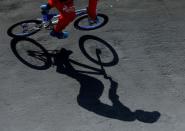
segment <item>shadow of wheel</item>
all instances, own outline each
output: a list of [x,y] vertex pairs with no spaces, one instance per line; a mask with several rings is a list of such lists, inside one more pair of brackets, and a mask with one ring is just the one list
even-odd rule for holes
[[[86,36],[82,36],[79,41],[79,46],[82,53],[91,61],[99,65],[106,66],[112,66],[116,65],[119,61],[119,60],[118,56],[116,52],[111,45],[110,45],[105,41],[98,37],[90,35],[84,35]],[[98,59],[96,51],[99,50],[100,53],[101,63]]]
[[28,38],[24,37],[26,38],[16,38],[12,39],[11,44],[11,48],[15,56],[24,64],[31,68],[39,70],[44,70],[49,68],[52,64],[51,57],[45,48],[35,41],[35,40]]

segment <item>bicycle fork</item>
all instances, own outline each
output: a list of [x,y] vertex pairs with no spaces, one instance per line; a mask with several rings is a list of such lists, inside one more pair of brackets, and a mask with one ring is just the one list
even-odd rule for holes
[[96,54],[101,67],[102,73],[103,74],[105,79],[111,79],[111,77],[107,75],[106,71],[105,70],[100,57],[101,51],[100,49],[96,49]]

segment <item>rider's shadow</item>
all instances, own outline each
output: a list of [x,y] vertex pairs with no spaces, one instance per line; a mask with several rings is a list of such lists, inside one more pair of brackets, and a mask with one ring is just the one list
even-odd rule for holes
[[55,60],[57,68],[57,72],[68,76],[75,79],[79,82],[81,87],[80,88],[79,94],[77,98],[77,101],[80,106],[90,111],[102,116],[114,119],[116,119],[124,121],[131,121],[138,120],[142,122],[148,123],[152,123],[156,122],[159,118],[160,117],[160,113],[156,111],[151,112],[147,112],[142,110],[137,110],[133,112],[119,101],[119,97],[117,94],[118,83],[110,79],[111,86],[109,90],[109,99],[111,100],[112,104],[113,105],[108,105],[100,101],[100,98],[104,90],[104,86],[102,82],[99,80],[95,78],[82,73],[75,69],[72,65],[69,59],[69,55],[73,52],[65,49],[61,49],[61,51],[56,55]]

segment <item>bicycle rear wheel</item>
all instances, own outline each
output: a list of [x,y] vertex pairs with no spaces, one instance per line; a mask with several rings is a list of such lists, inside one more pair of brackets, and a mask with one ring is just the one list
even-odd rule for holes
[[32,39],[28,38],[21,38],[17,39],[18,38],[11,40],[11,48],[16,57],[24,64],[34,69],[40,70],[44,70],[49,68],[51,65],[52,64],[51,57],[44,47],[43,47],[38,43]]
[[[79,41],[79,45],[80,49],[85,56],[91,61],[99,65],[106,66],[112,66],[117,64],[119,60],[116,51],[105,41],[95,36],[89,35],[84,35],[86,36],[82,36]],[[97,55],[99,55],[99,57],[101,60],[101,61],[99,60]]]
[[34,34],[40,30],[42,26],[42,21],[40,20],[24,20],[26,21],[22,21],[18,23],[13,25],[8,29],[7,34],[12,37],[24,37],[29,36]]
[[89,23],[88,15],[85,15],[79,18],[74,22],[74,26],[76,29],[83,30],[92,30],[97,29],[105,25],[108,21],[108,17],[106,15],[102,14],[98,14],[97,16],[97,20],[98,20],[96,23],[92,24]]

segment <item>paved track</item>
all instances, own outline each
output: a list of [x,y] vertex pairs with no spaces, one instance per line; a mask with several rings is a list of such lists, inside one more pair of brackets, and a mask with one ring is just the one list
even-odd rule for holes
[[[85,35],[93,35],[98,37],[110,44],[115,50],[119,57],[119,63],[114,66],[105,68],[107,74],[113,78],[113,81],[109,81],[101,75],[86,75],[76,72],[76,69],[86,69],[73,64],[74,69],[67,66],[72,71],[60,72],[56,72],[56,67],[52,67],[46,70],[34,70],[23,64],[15,57],[10,48],[10,44],[11,38],[6,33],[7,29],[12,25],[22,20],[31,19],[36,19],[39,15],[39,5],[45,1],[39,0],[35,1],[31,0],[0,0],[0,93],[0,131],[185,131],[185,124],[185,55],[185,0],[101,0],[99,6],[100,11],[109,16],[109,23],[100,29],[92,31],[83,31],[75,30],[71,24],[67,29],[70,33],[69,39],[63,40],[59,40],[55,38],[51,38],[45,30],[39,33],[30,37],[49,50],[64,48],[73,51],[70,58],[80,63],[86,64],[96,68],[100,67],[88,60],[81,52],[79,48],[79,38]],[[86,5],[86,0],[75,1],[77,7],[81,8]],[[99,95],[101,103],[93,105],[92,102],[97,102]],[[84,94],[84,98],[77,98],[80,95]],[[108,94],[111,92],[112,96],[109,100]],[[92,100],[86,99],[92,96]]]

